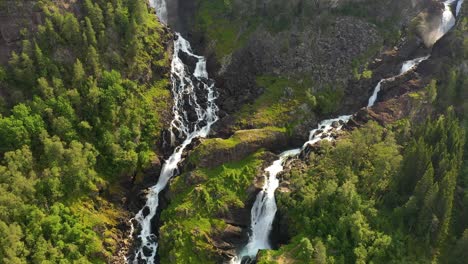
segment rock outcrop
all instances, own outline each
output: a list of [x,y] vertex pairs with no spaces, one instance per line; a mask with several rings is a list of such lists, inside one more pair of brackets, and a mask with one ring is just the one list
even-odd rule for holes
[[210,168],[215,167],[227,162],[240,160],[260,149],[277,150],[283,149],[289,144],[287,136],[285,132],[277,129],[266,129],[257,129],[236,131],[232,137],[228,139],[215,138],[207,139],[202,139],[200,145],[197,146],[189,159],[189,163],[194,164],[199,167],[206,167]]

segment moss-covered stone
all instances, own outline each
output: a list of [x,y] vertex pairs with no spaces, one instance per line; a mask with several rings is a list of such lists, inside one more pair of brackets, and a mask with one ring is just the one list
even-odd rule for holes
[[202,139],[201,143],[192,153],[189,158],[190,163],[202,167],[215,167],[230,161],[238,161],[255,152],[262,148],[271,149],[280,149],[287,145],[287,140],[286,129],[274,127],[267,127],[261,129],[241,130],[237,131],[228,139],[215,138],[209,139]]

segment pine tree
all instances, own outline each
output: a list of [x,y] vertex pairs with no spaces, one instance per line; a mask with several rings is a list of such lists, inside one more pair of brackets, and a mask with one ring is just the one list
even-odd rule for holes
[[61,34],[65,40],[66,41],[70,44],[73,45],[79,45],[80,39],[79,40],[80,32],[80,28],[79,23],[75,16],[71,14],[67,14],[64,18],[64,23]]
[[95,32],[92,25],[91,20],[87,17],[85,17],[85,30],[87,43],[88,45],[96,47],[97,45],[96,33]]
[[41,49],[37,43],[35,43],[34,55],[35,63],[36,61],[36,66],[38,70],[38,75],[42,77],[44,77],[48,76],[49,70],[48,71],[49,66],[49,62],[46,56],[45,57]]
[[82,64],[80,60],[78,59],[77,59],[73,66],[73,71],[72,84],[74,88],[81,89],[83,85],[86,80],[86,74]]
[[87,57],[86,61],[89,68],[89,70],[95,77],[100,76],[100,69],[99,56],[96,50],[93,46],[90,46],[88,49]]

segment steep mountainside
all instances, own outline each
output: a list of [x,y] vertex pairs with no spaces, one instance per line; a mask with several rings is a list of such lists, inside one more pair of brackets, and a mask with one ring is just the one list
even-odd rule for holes
[[159,170],[159,161],[162,130],[170,119],[170,100],[168,71],[171,34],[159,23],[143,1],[76,1],[72,0],[6,1],[0,2],[0,235],[0,263],[122,263],[126,245],[129,215],[126,196],[153,177],[150,170]]

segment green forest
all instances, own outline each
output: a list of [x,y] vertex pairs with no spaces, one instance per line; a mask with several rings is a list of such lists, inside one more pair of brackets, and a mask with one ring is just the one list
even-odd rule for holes
[[[32,7],[43,16],[43,22],[34,32],[24,31],[21,50],[12,54],[9,63],[0,67],[0,158],[0,263],[107,263],[116,252],[118,239],[115,234],[117,220],[123,213],[105,198],[119,191],[116,184],[124,177],[136,175],[149,166],[155,155],[155,146],[160,140],[160,131],[163,125],[162,113],[168,108],[170,93],[168,89],[167,66],[169,62],[165,44],[168,37],[159,23],[143,1],[120,0],[104,1],[83,1],[73,10],[60,9],[54,1],[40,0]],[[19,7],[22,1],[17,1]]]

